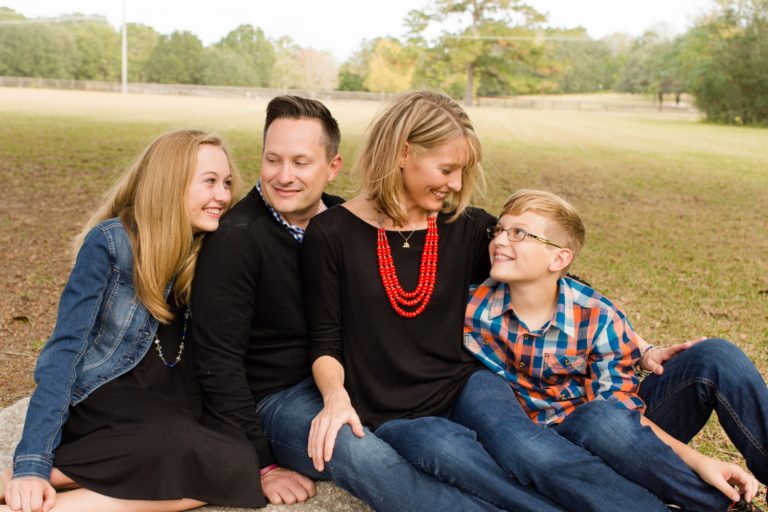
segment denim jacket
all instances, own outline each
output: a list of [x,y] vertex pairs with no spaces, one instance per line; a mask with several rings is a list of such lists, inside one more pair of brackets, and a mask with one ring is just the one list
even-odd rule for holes
[[[13,476],[38,476],[49,480],[53,464],[53,453],[61,441],[62,428],[69,414],[69,407],[77,404],[97,388],[134,368],[150,348],[159,323],[136,297],[133,275],[133,257],[129,237],[120,220],[113,218],[100,223],[87,234],[60,300],[55,330],[40,353],[35,370],[36,388],[30,400],[21,440],[16,448],[13,465]],[[170,283],[165,289],[166,297],[170,289]]]

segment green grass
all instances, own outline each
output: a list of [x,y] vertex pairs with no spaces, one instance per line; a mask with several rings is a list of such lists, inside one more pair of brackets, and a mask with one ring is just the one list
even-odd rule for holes
[[[707,125],[686,114],[579,112],[478,108],[469,110],[483,142],[488,188],[475,202],[495,214],[509,193],[520,187],[549,189],[566,197],[580,210],[587,226],[587,245],[572,269],[625,308],[636,329],[650,342],[668,344],[700,336],[722,336],[733,340],[748,353],[765,377],[768,366],[768,146],[768,130]],[[221,134],[230,143],[248,184],[257,178],[264,102],[202,98],[148,98],[51,91],[23,91],[13,104],[0,95],[0,168],[3,178],[0,200],[9,216],[0,218],[0,241],[7,253],[4,304],[0,309],[0,350],[24,336],[33,341],[46,336],[53,325],[57,295],[65,280],[69,262],[68,241],[121,169],[152,137],[170,128],[200,126]],[[329,190],[350,197],[358,183],[350,169],[363,129],[380,105],[361,102],[330,102],[341,123],[346,172]],[[709,429],[697,440],[709,453],[730,452],[719,431]],[[16,311],[31,311],[29,325],[16,325],[8,318]],[[36,93],[55,106],[39,108]]]

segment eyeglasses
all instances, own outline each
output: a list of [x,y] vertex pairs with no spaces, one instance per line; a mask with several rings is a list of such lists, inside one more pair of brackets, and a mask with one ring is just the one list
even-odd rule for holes
[[488,236],[493,241],[501,232],[506,232],[508,240],[511,242],[517,242],[522,241],[527,237],[529,237],[539,241],[545,244],[551,245],[558,248],[562,248],[562,246],[540,236],[532,234],[521,228],[517,227],[513,227],[505,229],[498,225],[490,227],[486,229]]

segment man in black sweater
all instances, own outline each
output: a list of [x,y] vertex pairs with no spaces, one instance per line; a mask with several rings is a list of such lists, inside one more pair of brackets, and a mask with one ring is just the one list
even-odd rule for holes
[[197,371],[207,409],[224,422],[242,429],[256,448],[260,462],[264,495],[273,503],[294,503],[306,500],[316,492],[311,479],[331,480],[378,510],[421,510],[426,504],[439,510],[496,510],[488,504],[471,497],[415,469],[367,428],[362,436],[345,426],[339,433],[332,459],[318,472],[307,454],[307,439],[311,421],[324,405],[312,379],[308,354],[309,348],[300,278],[300,249],[305,227],[313,216],[343,201],[323,193],[324,188],[339,172],[343,161],[338,153],[340,134],[338,125],[325,106],[316,101],[292,96],[274,98],[268,105],[264,132],[261,177],[250,193],[222,218],[218,230],[208,237],[198,259],[192,295],[193,334],[196,344]]

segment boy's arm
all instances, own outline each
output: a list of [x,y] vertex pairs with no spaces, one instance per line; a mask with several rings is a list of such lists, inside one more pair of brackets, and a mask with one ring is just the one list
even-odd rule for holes
[[748,503],[755,497],[758,486],[757,480],[736,464],[729,463],[703,455],[670,435],[642,414],[640,423],[652,429],[656,436],[671,448],[678,456],[706,482],[719,490],[734,502],[738,501],[742,495]]
[[601,321],[593,340],[589,358],[589,364],[585,386],[586,397],[589,401],[597,399],[616,400],[629,409],[644,409],[645,405],[636,393],[639,383],[634,367],[640,357],[639,337],[634,331],[626,318],[619,312],[604,315]]

